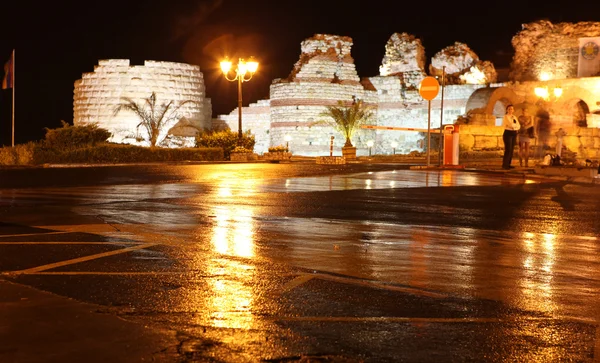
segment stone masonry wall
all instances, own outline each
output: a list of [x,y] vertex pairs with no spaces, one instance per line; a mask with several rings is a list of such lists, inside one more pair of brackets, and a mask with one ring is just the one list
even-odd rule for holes
[[[478,151],[494,149],[503,149],[504,145],[502,139],[503,127],[483,126],[459,125],[459,147],[461,151]],[[583,128],[576,127],[566,130],[567,135],[563,137],[563,144],[569,151],[577,153],[577,158],[584,158],[596,159],[600,158],[600,129],[596,128]],[[555,147],[558,139],[552,132],[547,145],[550,149],[545,151],[555,155]],[[535,140],[531,144],[533,145],[537,144]]]
[[[122,111],[114,116],[114,109],[123,101],[122,97],[128,97],[142,104],[154,91],[157,96],[157,103],[162,104],[173,100],[177,103],[188,100],[194,101],[180,108],[178,116],[187,118],[195,128],[210,128],[211,103],[209,99],[205,98],[205,90],[203,76],[198,66],[181,63],[146,61],[143,66],[131,66],[128,59],[114,59],[110,60],[100,60],[93,72],[83,74],[81,79],[75,82],[74,93],[74,125],[95,123],[113,133],[112,142],[146,145],[148,143],[136,141],[136,127],[140,121],[138,117],[129,111]],[[168,130],[180,120],[176,119],[166,126],[161,136],[165,135]]]
[[[247,107],[242,107],[242,128],[243,132],[250,131],[251,134],[255,136],[255,142],[254,152],[262,154],[268,151],[269,146],[271,146],[270,139],[270,100],[260,100],[256,103],[252,103]],[[238,131],[239,117],[237,107],[230,114],[224,115],[219,115],[216,119],[212,120],[213,129],[221,129],[228,128],[236,132]]]
[[[378,106],[377,125],[379,126],[427,129],[428,119],[428,102],[422,99],[417,91],[406,90],[399,86],[401,81],[395,77],[371,77],[369,79],[377,91],[379,97]],[[405,131],[397,130],[385,130],[377,129],[375,135],[374,152],[378,154],[389,154],[393,152],[392,143],[397,142],[396,152],[405,154],[411,151],[423,151],[426,144],[426,132]],[[453,124],[459,116],[465,113],[467,102],[474,90],[485,86],[479,85],[453,85],[444,87],[444,109],[443,124]],[[437,97],[431,101],[431,129],[439,129],[441,118],[441,89]]]
[[577,77],[577,73],[579,54],[579,46],[578,39],[584,37],[593,37],[600,36],[600,22],[560,23],[556,24],[543,20],[522,25],[522,30],[512,38],[512,43],[515,53],[511,66],[510,79],[516,81],[526,81],[571,78]]

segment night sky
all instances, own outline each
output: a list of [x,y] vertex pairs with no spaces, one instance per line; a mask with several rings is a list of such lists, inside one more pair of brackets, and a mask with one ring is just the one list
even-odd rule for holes
[[[540,19],[547,19],[553,22],[600,21],[600,1],[561,1],[559,5],[544,1],[445,1],[439,4],[433,1],[415,1],[408,10],[409,1],[247,0],[151,0],[41,1],[2,1],[0,12],[0,73],[12,50],[16,48],[16,144],[43,138],[45,128],[59,127],[62,119],[72,124],[73,83],[85,72],[91,72],[99,59],[128,58],[134,64],[143,64],[144,60],[174,61],[199,65],[204,74],[208,97],[212,99],[214,116],[232,111],[237,104],[236,84],[225,81],[218,69],[218,62],[224,54],[234,58],[254,55],[260,63],[259,71],[251,82],[244,84],[244,105],[268,97],[269,85],[273,79],[287,77],[300,54],[300,42],[317,33],[351,36],[354,42],[352,53],[360,77],[376,76],[384,54],[386,42],[394,32],[408,32],[422,39],[428,59],[441,49],[458,41],[466,43],[484,60],[491,60],[497,68],[508,68],[512,55],[511,37],[521,29],[521,24]],[[1,90],[0,95],[0,145],[10,145],[11,121],[10,104],[12,90]]]

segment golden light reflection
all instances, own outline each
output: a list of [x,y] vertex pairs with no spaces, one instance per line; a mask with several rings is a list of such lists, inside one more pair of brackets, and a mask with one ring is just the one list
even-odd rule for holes
[[369,179],[365,181],[365,189],[371,189],[372,182],[373,181]]
[[524,309],[542,311],[548,313],[552,313],[556,311],[557,307],[554,300],[553,286],[555,255],[555,245],[557,238],[555,234],[544,234],[522,233],[522,245],[525,252],[522,259],[523,275],[519,282],[521,293],[520,303]]
[[255,279],[255,273],[254,268],[238,261],[221,259],[217,259],[211,261],[207,267],[207,273],[215,277],[208,280],[207,290],[202,292],[206,299],[206,310],[212,313],[207,317],[211,326],[222,328],[245,329],[251,329],[255,322],[252,310],[255,299],[255,295],[249,283]]
[[[205,273],[209,276],[205,290],[198,293],[202,299],[201,305],[210,315],[199,316],[200,323],[208,324],[218,328],[239,329],[251,329],[256,325],[256,320],[253,314],[253,307],[256,303],[256,295],[252,287],[256,278],[254,266],[241,260],[233,259],[227,257],[244,258],[255,258],[255,233],[257,229],[253,208],[237,204],[229,205],[215,205],[213,213],[215,217],[210,239],[213,249],[216,254],[208,258],[205,264]],[[223,179],[217,187],[216,194],[218,199],[239,197],[255,191],[255,182],[247,179]]]
[[249,258],[254,256],[254,225],[252,212],[250,209],[237,206],[233,207],[225,206],[215,208],[216,222],[212,236],[212,243],[216,252],[226,255]]
[[442,175],[442,186],[453,186],[454,184],[454,173],[443,172]]

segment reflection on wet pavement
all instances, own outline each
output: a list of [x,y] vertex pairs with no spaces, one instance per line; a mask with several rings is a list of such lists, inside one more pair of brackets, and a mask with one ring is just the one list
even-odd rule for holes
[[433,187],[477,186],[514,185],[526,183],[539,183],[539,181],[529,179],[525,180],[519,178],[460,172],[450,170],[421,172],[423,171],[400,170],[402,171],[389,171],[373,172],[345,175],[336,175],[313,177],[287,178],[284,185],[280,180],[269,180],[258,187],[260,192],[294,192],[327,191],[364,189],[412,188]]
[[[336,351],[332,342],[344,341],[346,350],[378,362],[377,354],[396,354],[399,341],[419,351],[435,350],[426,344],[440,343],[441,354],[455,352],[454,358],[464,358],[452,347],[452,337],[464,340],[461,352],[469,353],[472,342],[482,353],[471,358],[492,357],[491,361],[541,361],[584,356],[594,343],[592,335],[598,320],[598,301],[600,289],[600,240],[589,226],[571,234],[562,219],[576,219],[580,201],[570,196],[569,188],[560,188],[560,200],[552,200],[556,189],[544,182],[455,171],[383,171],[330,176],[265,178],[252,174],[232,178],[225,173],[199,175],[193,184],[119,185],[36,190],[5,190],[0,195],[0,203],[10,203],[15,212],[37,205],[74,212],[83,219],[114,228],[113,235],[129,234],[153,246],[123,254],[19,276],[24,282],[86,301],[128,306],[144,320],[150,315],[166,325],[219,330],[218,338],[236,346],[259,346],[271,336],[315,338],[292,352]],[[427,201],[404,200],[418,192],[432,195]],[[564,206],[565,215],[550,221],[543,219]],[[453,192],[472,201],[472,205],[447,197]],[[58,213],[47,225],[65,223],[63,214]],[[465,219],[459,226],[440,218]],[[77,289],[70,289],[61,279],[74,283]],[[408,223],[408,213],[421,224]],[[345,324],[359,324],[349,333]],[[122,273],[117,284],[111,275]],[[489,203],[500,198],[494,209]],[[44,279],[44,272],[56,280]],[[327,208],[336,210],[333,218]],[[425,219],[427,212],[435,218]]]

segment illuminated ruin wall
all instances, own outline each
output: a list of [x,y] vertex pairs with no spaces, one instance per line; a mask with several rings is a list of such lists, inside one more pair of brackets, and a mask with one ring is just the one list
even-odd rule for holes
[[[418,40],[408,35],[394,34],[386,46],[386,52],[379,76],[359,79],[350,56],[351,38],[319,35],[303,42],[301,55],[288,79],[276,79],[271,86],[269,99],[243,108],[243,130],[251,130],[257,139],[256,153],[265,153],[269,146],[285,145],[285,136],[291,137],[290,148],[295,155],[328,155],[330,136],[335,136],[335,154],[339,155],[344,142],[343,137],[331,128],[313,124],[327,105],[334,105],[338,99],[349,103],[354,95],[377,107],[374,125],[384,127],[401,127],[427,130],[428,103],[421,98],[416,87],[426,74],[420,61],[423,50]],[[478,78],[470,84],[447,85],[444,89],[444,106],[443,125],[452,124],[468,115],[468,124],[461,133],[461,147],[465,150],[483,150],[503,147],[499,125],[507,104],[529,104],[534,114],[540,109],[549,112],[553,132],[559,127],[563,127],[569,136],[564,141],[569,148],[577,147],[579,156],[600,157],[597,132],[590,129],[600,127],[600,77],[576,78],[547,81],[494,83],[496,76],[492,66],[487,68],[486,62],[478,60],[467,47],[463,46],[464,51],[469,53],[474,61],[464,62],[465,56],[439,58],[449,70],[453,70],[457,83],[464,83],[469,77],[460,77],[471,73],[474,65],[483,65],[481,74],[489,78],[482,85]],[[359,156],[368,155],[367,141],[374,141],[373,154],[392,154],[392,142],[397,143],[396,152],[404,154],[424,150],[426,132],[405,131],[384,129],[362,129],[352,140]],[[431,103],[431,128],[440,127],[441,92]],[[220,115],[214,124],[225,125],[237,131],[238,109],[227,115]],[[557,99],[542,100],[534,93],[537,87],[546,88],[551,94],[554,88],[562,88],[563,94]],[[413,61],[403,52],[393,51],[394,46],[409,50]],[[587,123],[588,129],[576,126],[582,122]]]
[[100,60],[93,72],[83,74],[81,79],[75,82],[74,95],[74,125],[96,123],[101,127],[108,129],[113,134],[111,142],[147,145],[148,143],[139,139],[137,129],[140,119],[130,111],[122,111],[114,115],[115,108],[123,101],[123,96],[131,99],[142,105],[149,96],[155,91],[158,105],[172,101],[176,104],[186,101],[193,101],[183,105],[177,113],[178,117],[164,127],[160,140],[164,137],[169,130],[183,118],[178,128],[190,130],[187,145],[193,144],[193,130],[211,127],[211,106],[210,99],[206,98],[203,75],[198,66],[181,63],[146,61],[143,66],[131,66],[128,59],[114,59],[110,60]]
[[[285,145],[285,135],[290,137],[289,145],[293,154],[310,156],[325,155],[329,152],[330,139],[333,135],[336,154],[340,154],[345,140],[342,135],[329,126],[314,124],[322,118],[318,115],[330,105],[336,105],[338,100],[350,103],[353,97],[362,99],[376,109],[374,124],[382,126],[417,128],[427,128],[427,102],[422,99],[416,88],[425,75],[423,62],[414,62],[403,68],[397,65],[405,62],[396,58],[401,53],[389,51],[383,61],[382,72],[386,74],[393,71],[394,75],[372,77],[360,80],[350,53],[352,42],[351,38],[328,35],[316,35],[302,42],[300,60],[296,63],[289,77],[273,81],[270,90],[270,98],[243,108],[243,130],[251,130],[257,141],[254,152],[261,153],[268,151],[268,146]],[[423,150],[425,134],[413,131],[360,129],[352,139],[358,155],[368,155],[368,140],[374,141],[373,153],[391,154],[393,141],[398,143],[397,153],[407,153],[414,150]],[[483,85],[457,85],[445,87],[444,124],[452,124],[457,117],[465,112],[466,103],[473,91]],[[227,115],[219,115],[213,125],[226,125],[236,132],[238,128],[238,113],[236,109]],[[432,127],[439,127],[441,93],[432,102]],[[398,39],[406,39],[410,42],[417,43],[413,37],[394,34],[390,40],[398,44]],[[415,57],[422,52],[420,43],[410,47],[415,49]]]
[[600,36],[600,22],[560,23],[555,24],[544,20],[524,24],[521,31],[513,37],[512,42],[515,53],[511,66],[510,79],[516,81],[532,81],[553,79],[576,78],[577,74],[579,55],[579,38]]

